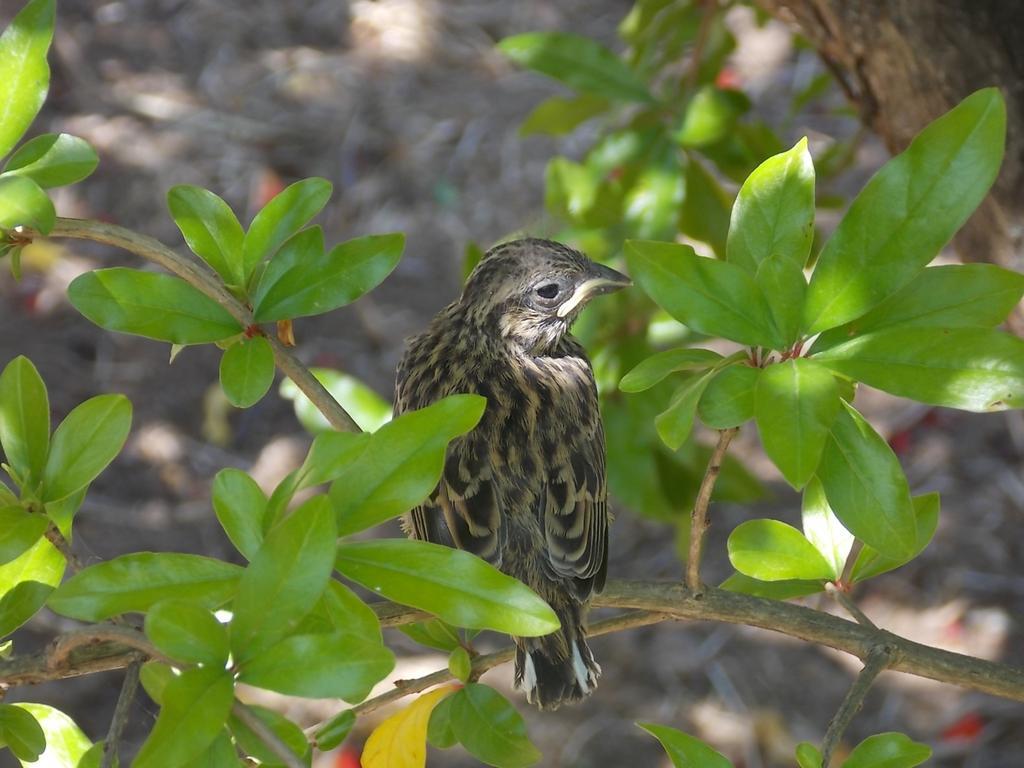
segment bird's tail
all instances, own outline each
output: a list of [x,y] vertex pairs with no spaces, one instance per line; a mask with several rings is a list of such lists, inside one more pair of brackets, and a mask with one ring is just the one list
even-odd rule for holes
[[551,710],[558,708],[561,704],[580,700],[594,690],[601,670],[587,644],[583,628],[576,617],[561,616],[563,629],[549,635],[535,638],[516,638],[515,679],[516,688],[524,690],[528,701],[537,705],[540,709]]

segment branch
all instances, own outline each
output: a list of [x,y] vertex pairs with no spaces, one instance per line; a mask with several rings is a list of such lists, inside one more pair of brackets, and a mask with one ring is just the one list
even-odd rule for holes
[[872,648],[862,669],[829,725],[822,743],[822,768],[828,768],[834,750],[847,727],[859,711],[870,688],[879,674],[889,666],[893,657],[894,649],[886,644],[881,644]]
[[[255,325],[251,310],[228,292],[219,279],[209,269],[192,259],[183,257],[157,240],[119,226],[93,220],[58,218],[48,237],[63,237],[88,240],[118,247],[159,265],[179,277],[216,302],[235,318],[244,329]],[[341,431],[360,432],[361,430],[353,419],[312,374],[271,333],[266,336],[273,350],[277,367],[289,377],[335,428]]]
[[131,704],[135,696],[139,683],[142,658],[138,656],[135,661],[128,667],[117,702],[115,710],[103,749],[102,768],[111,768],[118,764],[119,743],[128,719]]
[[738,431],[738,427],[719,431],[718,441],[710,458],[698,492],[691,516],[689,551],[686,570],[686,585],[696,593],[701,590],[700,567],[703,551],[704,538],[709,525],[707,514],[712,494],[729,444]]
[[245,725],[280,759],[287,768],[304,768],[304,762],[289,749],[273,730],[246,705],[236,699],[232,707],[232,714]]

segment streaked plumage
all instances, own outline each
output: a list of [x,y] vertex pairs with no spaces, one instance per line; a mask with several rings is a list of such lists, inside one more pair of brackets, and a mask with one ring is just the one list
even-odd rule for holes
[[552,605],[562,622],[562,630],[542,638],[517,638],[516,681],[539,706],[550,709],[591,692],[600,671],[584,639],[584,616],[590,596],[602,589],[606,576],[609,516],[606,499],[604,438],[592,369],[584,349],[567,331],[590,297],[629,285],[629,279],[561,244],[534,238],[502,244],[488,252],[469,278],[461,298],[438,313],[425,333],[411,339],[397,373],[396,412],[421,408],[451,393],[479,393],[489,401],[478,427],[449,446],[441,482],[429,502],[411,512],[404,523],[411,536],[472,551],[533,588]]

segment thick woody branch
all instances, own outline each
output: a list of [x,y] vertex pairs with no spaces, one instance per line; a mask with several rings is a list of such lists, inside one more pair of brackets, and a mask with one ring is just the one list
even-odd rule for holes
[[832,754],[843,734],[861,708],[867,694],[878,675],[890,665],[894,649],[883,644],[872,647],[864,666],[829,725],[822,743],[822,767],[828,768]]

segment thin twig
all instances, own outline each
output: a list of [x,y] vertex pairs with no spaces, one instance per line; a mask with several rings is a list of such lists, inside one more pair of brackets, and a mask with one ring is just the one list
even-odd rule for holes
[[236,699],[232,707],[232,714],[252,731],[272,753],[280,759],[287,768],[304,768],[304,762],[289,749],[273,730],[246,705]]
[[133,663],[129,665],[125,676],[105,743],[103,749],[102,768],[111,768],[118,763],[119,744],[126,726],[131,706],[138,688],[142,658],[138,657]]
[[725,454],[730,442],[738,431],[738,427],[719,431],[718,441],[710,458],[692,510],[688,561],[686,568],[686,585],[695,592],[699,592],[701,588],[700,569],[705,534],[709,525],[707,514],[711,498]]
[[705,0],[700,3],[702,13],[692,52],[686,83],[689,88],[695,88],[699,82],[699,75],[704,48],[710,33],[711,23],[718,9],[716,0]]
[[58,551],[64,557],[68,567],[73,573],[80,571],[84,566],[71,549],[71,544],[54,523],[50,523],[45,533],[45,537]]
[[865,697],[878,675],[892,663],[894,648],[883,643],[872,648],[866,660],[863,668],[854,682],[829,725],[822,743],[822,767],[828,768],[832,754],[843,734],[863,705]]
[[826,583],[826,590],[858,623],[869,628],[878,630],[878,628],[841,588],[831,583]]

